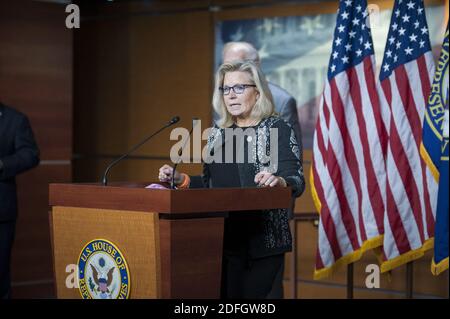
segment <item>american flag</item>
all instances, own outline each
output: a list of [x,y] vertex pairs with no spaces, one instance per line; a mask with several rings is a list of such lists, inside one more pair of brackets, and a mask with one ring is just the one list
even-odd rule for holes
[[340,2],[328,72],[328,78],[322,96],[313,144],[313,158],[311,180],[314,201],[320,214],[317,257],[314,278],[319,279],[329,275],[338,267],[358,260],[364,251],[382,245],[383,217],[385,209],[385,185],[386,181],[385,158],[387,143],[387,133],[381,111],[375,78],[375,61],[366,0],[346,0]]
[[432,247],[431,237],[433,237],[437,191],[437,184],[430,171],[426,166],[420,154],[420,145],[422,141],[422,126],[425,108],[430,91],[430,85],[434,72],[434,65],[424,7],[422,0],[395,0],[388,37],[380,74],[380,99],[383,108],[390,110],[389,131],[389,140],[386,164],[387,176],[387,209],[384,221],[385,231],[383,249],[384,261],[381,266],[382,273],[422,256],[425,250]]

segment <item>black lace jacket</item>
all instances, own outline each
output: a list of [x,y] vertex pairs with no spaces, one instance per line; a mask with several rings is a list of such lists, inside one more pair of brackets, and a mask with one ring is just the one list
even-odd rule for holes
[[[191,176],[190,188],[217,187],[256,187],[254,180],[255,175],[262,170],[271,171],[274,175],[283,177],[291,188],[293,197],[298,197],[303,193],[305,186],[302,164],[300,156],[301,150],[296,140],[295,134],[290,125],[281,118],[273,116],[263,120],[251,130],[245,130],[246,135],[240,142],[234,137],[233,149],[235,153],[232,157],[233,163],[224,164],[225,158],[225,146],[231,140],[228,129],[212,128],[208,141],[208,156],[203,167],[203,174],[199,176]],[[248,254],[252,259],[282,253],[292,249],[292,239],[289,227],[289,217],[286,209],[276,209],[259,212],[230,212],[230,216],[225,221],[224,248],[227,252]],[[237,129],[233,126],[232,131]]]

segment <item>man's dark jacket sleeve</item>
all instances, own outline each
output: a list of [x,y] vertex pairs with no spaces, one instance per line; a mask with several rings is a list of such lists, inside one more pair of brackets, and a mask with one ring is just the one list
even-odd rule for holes
[[15,220],[17,217],[17,197],[15,176],[39,164],[39,150],[37,145],[29,122],[26,116],[14,110],[4,107],[0,104],[1,117],[0,118],[0,157],[1,165],[0,174],[0,222]]
[[14,153],[7,155],[4,157],[0,157],[3,165],[0,175],[0,181],[5,181],[12,178],[21,173],[38,165],[39,161],[39,150],[34,139],[34,136],[29,122],[27,118],[21,115],[17,130],[15,130],[14,143]]

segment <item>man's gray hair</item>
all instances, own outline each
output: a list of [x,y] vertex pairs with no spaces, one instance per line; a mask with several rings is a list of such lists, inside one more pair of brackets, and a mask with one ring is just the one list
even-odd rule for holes
[[243,55],[243,60],[249,60],[258,64],[259,64],[260,60],[260,58],[258,52],[255,47],[251,44],[247,42],[229,42],[224,45],[222,58],[224,58],[225,54],[229,51],[233,51],[238,52]]

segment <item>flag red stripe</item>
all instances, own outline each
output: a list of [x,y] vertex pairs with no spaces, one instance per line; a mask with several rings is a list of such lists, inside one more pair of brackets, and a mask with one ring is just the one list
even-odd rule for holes
[[420,196],[416,182],[415,176],[410,167],[406,153],[404,151],[403,145],[397,130],[396,124],[392,117],[391,119],[390,142],[390,146],[394,162],[393,164],[396,165],[398,171],[402,180],[403,186],[405,189],[416,223],[418,227],[421,240],[423,243],[424,237],[423,228],[423,224],[421,216],[421,207]]
[[[383,153],[383,157],[386,159],[387,154],[388,136],[387,128],[385,126],[382,120],[382,114],[380,101],[376,87],[375,78],[370,75],[374,74],[373,67],[371,59],[367,58],[364,61],[364,71],[367,76],[365,77],[372,106],[374,114],[376,125],[380,143]],[[380,225],[380,221],[378,219],[376,224]],[[381,225],[383,225],[383,221],[381,219]]]
[[[373,165],[367,132],[366,124],[363,113],[363,108],[361,94],[361,89],[356,70],[353,68],[349,70],[348,75],[350,83],[350,88],[355,111],[357,117],[361,141],[364,155],[363,157],[366,175],[367,175],[367,183],[369,198],[375,217],[380,217],[376,220],[379,234],[383,234],[383,218],[382,214],[378,214],[375,212],[384,212],[385,208]],[[365,232],[364,221],[361,210],[360,219],[361,227],[364,232],[364,235],[362,234],[363,241],[368,240]],[[370,57],[368,57],[367,59],[370,61]]]
[[334,151],[331,147],[328,152],[328,156],[327,167],[329,171],[331,179],[336,190],[337,195],[339,202],[341,213],[343,223],[353,248],[353,250],[359,249],[359,244],[357,236],[356,227],[347,199],[344,193],[344,189],[341,171],[340,171]]
[[[361,89],[359,83],[357,74],[355,69],[350,69],[349,76],[352,83],[350,94],[351,93],[354,106],[358,121],[359,130],[364,154],[364,161],[367,178],[367,184],[369,195],[378,229],[378,233],[382,234],[384,229],[383,220],[383,213],[385,210],[383,198],[381,194],[381,190],[377,180],[374,167],[370,157],[371,151],[369,145],[369,140],[367,136],[367,128],[363,113],[363,108],[361,94]],[[365,74],[372,74],[372,65],[370,57],[368,57],[364,60],[369,62],[369,64],[364,64],[365,68],[369,68],[369,70],[364,70]],[[366,78],[372,78],[373,86],[367,86],[369,92],[376,92],[376,88],[372,77],[368,76]],[[379,109],[378,95],[376,100],[371,100],[371,106],[375,106]],[[376,120],[380,123],[381,118],[374,115]],[[386,129],[382,130],[386,133]]]
[[323,98],[324,103],[323,107],[322,110],[323,108],[323,112],[325,119],[325,121],[327,129],[329,129],[330,117],[329,109],[325,99],[325,93],[324,95],[324,100]]
[[316,254],[316,267],[315,265],[316,270],[319,270],[324,268],[324,266],[320,253],[319,247],[317,247]]
[[[356,225],[347,199],[345,195],[345,191],[342,174],[338,162],[336,155],[329,139],[327,165],[329,172],[337,193],[341,210],[342,219],[352,246],[354,250],[359,249],[359,243],[356,229]],[[344,146],[344,152],[345,158],[357,190],[358,198],[358,208],[360,211],[360,205],[361,191],[359,183],[359,173],[354,169],[358,170],[356,162],[357,160],[349,133],[345,121],[345,116],[343,104],[340,97],[338,89],[336,85],[336,79],[334,78],[330,83],[332,102],[332,109],[337,123],[341,124],[339,126],[342,138],[342,142]]]
[[[398,250],[402,253],[404,253],[410,250],[410,247],[406,232],[399,214],[392,192],[388,182],[386,185],[386,193],[387,209],[386,211],[389,222],[389,226],[391,230],[393,236]],[[392,113],[392,90],[390,82],[388,78],[381,82],[381,86],[387,102],[389,107]],[[391,117],[391,126],[393,125],[392,120],[392,114]],[[383,253],[386,258],[385,249]]]
[[424,99],[424,105],[427,105],[429,95],[431,91],[431,83],[426,62],[425,54],[423,55],[417,59],[418,68],[420,76],[421,82],[422,91],[422,95]]
[[[382,118],[382,114],[380,101],[377,90],[374,76],[367,76],[365,78],[371,102],[378,134],[378,138],[383,154],[384,161],[386,160],[387,154],[388,138],[388,134],[387,129],[384,124]],[[380,184],[379,186],[378,181],[375,186],[381,198],[377,198],[379,202],[377,206],[373,206],[374,208],[374,215],[376,222],[379,234],[384,234],[384,221],[385,203],[381,194],[385,191],[380,189]],[[373,74],[373,65],[371,59],[364,59],[364,71],[366,75],[370,75]],[[382,169],[385,170],[385,165]],[[372,194],[372,191],[369,192]]]
[[[322,221],[324,229],[332,250],[335,261],[342,256],[342,254],[338,241],[336,229],[331,216],[330,211],[326,202],[324,193],[320,178],[316,170],[316,166],[313,162],[313,169],[314,185],[319,198],[321,199],[321,208],[320,217]],[[316,127],[316,138],[318,146],[319,151],[322,155],[323,158],[326,158],[326,151],[325,146],[323,142],[323,136],[319,120],[318,121]],[[327,108],[325,100],[323,107],[325,109]],[[315,161],[315,158],[312,159]]]
[[[403,254],[411,250],[408,238],[402,221],[399,213],[389,184],[386,185],[387,207],[387,216],[389,221],[389,225],[397,248],[400,254]],[[383,253],[386,258],[386,246]]]
[[385,80],[381,82],[381,86],[383,90],[387,103],[389,107],[389,110],[392,111],[392,106],[391,108],[392,100],[392,90],[390,82],[387,78],[386,80]]
[[[400,95],[404,104],[402,105],[406,106],[405,113],[406,113],[413,131],[413,136],[417,147],[419,150],[422,139],[422,121],[417,109],[418,108],[413,98],[413,94],[405,67],[406,66],[401,66],[396,71],[396,76],[398,75],[396,81],[400,91]],[[414,209],[413,210],[416,221],[419,220],[418,225],[421,232],[421,240],[424,241],[424,228],[422,216],[423,213],[427,219],[429,219],[429,215],[432,215],[432,211],[430,202],[430,198],[427,186],[426,173],[425,171],[426,167],[421,155],[420,160],[424,194],[423,198],[425,206],[425,212],[423,212],[420,205],[420,210]],[[417,60],[421,81],[422,91],[427,97],[430,91],[429,77],[427,73],[423,78],[423,71],[427,69],[424,54]],[[424,88],[428,87],[428,92],[424,92]],[[400,86],[399,82],[405,84]],[[426,99],[424,96],[424,103],[426,103]]]
[[421,138],[422,130],[421,131],[422,125],[419,114],[417,112],[417,108],[413,96],[411,85],[404,65],[401,65],[395,70],[396,82],[403,105],[405,113],[409,121],[413,134],[414,139],[418,148],[420,147]]
[[[426,213],[427,231],[429,236],[432,237],[434,234],[434,229],[435,219],[432,212],[430,196],[428,188],[428,182],[426,176],[426,172],[427,168],[421,156],[422,172],[422,177],[423,175],[425,197]],[[424,54],[417,60],[419,73],[420,74],[422,91],[422,95],[424,99],[424,105],[427,105],[428,101],[429,94],[431,93],[431,80],[428,72],[428,68],[426,62],[426,55]],[[422,141],[423,136],[421,131],[420,137],[420,141]]]
[[[354,111],[357,119],[359,130],[359,135],[363,149],[364,154],[363,158],[365,163],[367,162],[367,158],[365,154],[370,154],[367,145],[367,139],[365,123],[361,112],[362,111],[361,94],[358,78],[355,68],[351,68],[346,71],[348,79],[350,91],[350,95],[353,103],[353,110],[348,109],[347,111]],[[358,173],[358,180],[354,182],[357,186],[358,192],[358,208],[359,224],[361,239],[364,243],[367,239],[367,235],[365,230],[363,213],[362,212],[362,193],[359,168],[356,164],[358,162],[355,162],[355,167]]]
[[[335,260],[339,259],[342,255],[338,241],[336,229],[326,202],[323,200],[321,203],[321,207],[320,216],[323,226],[325,230],[325,234],[327,237]],[[313,171],[314,177],[314,185],[319,198],[324,199],[324,194],[322,186],[314,164],[313,163],[314,167]]]

